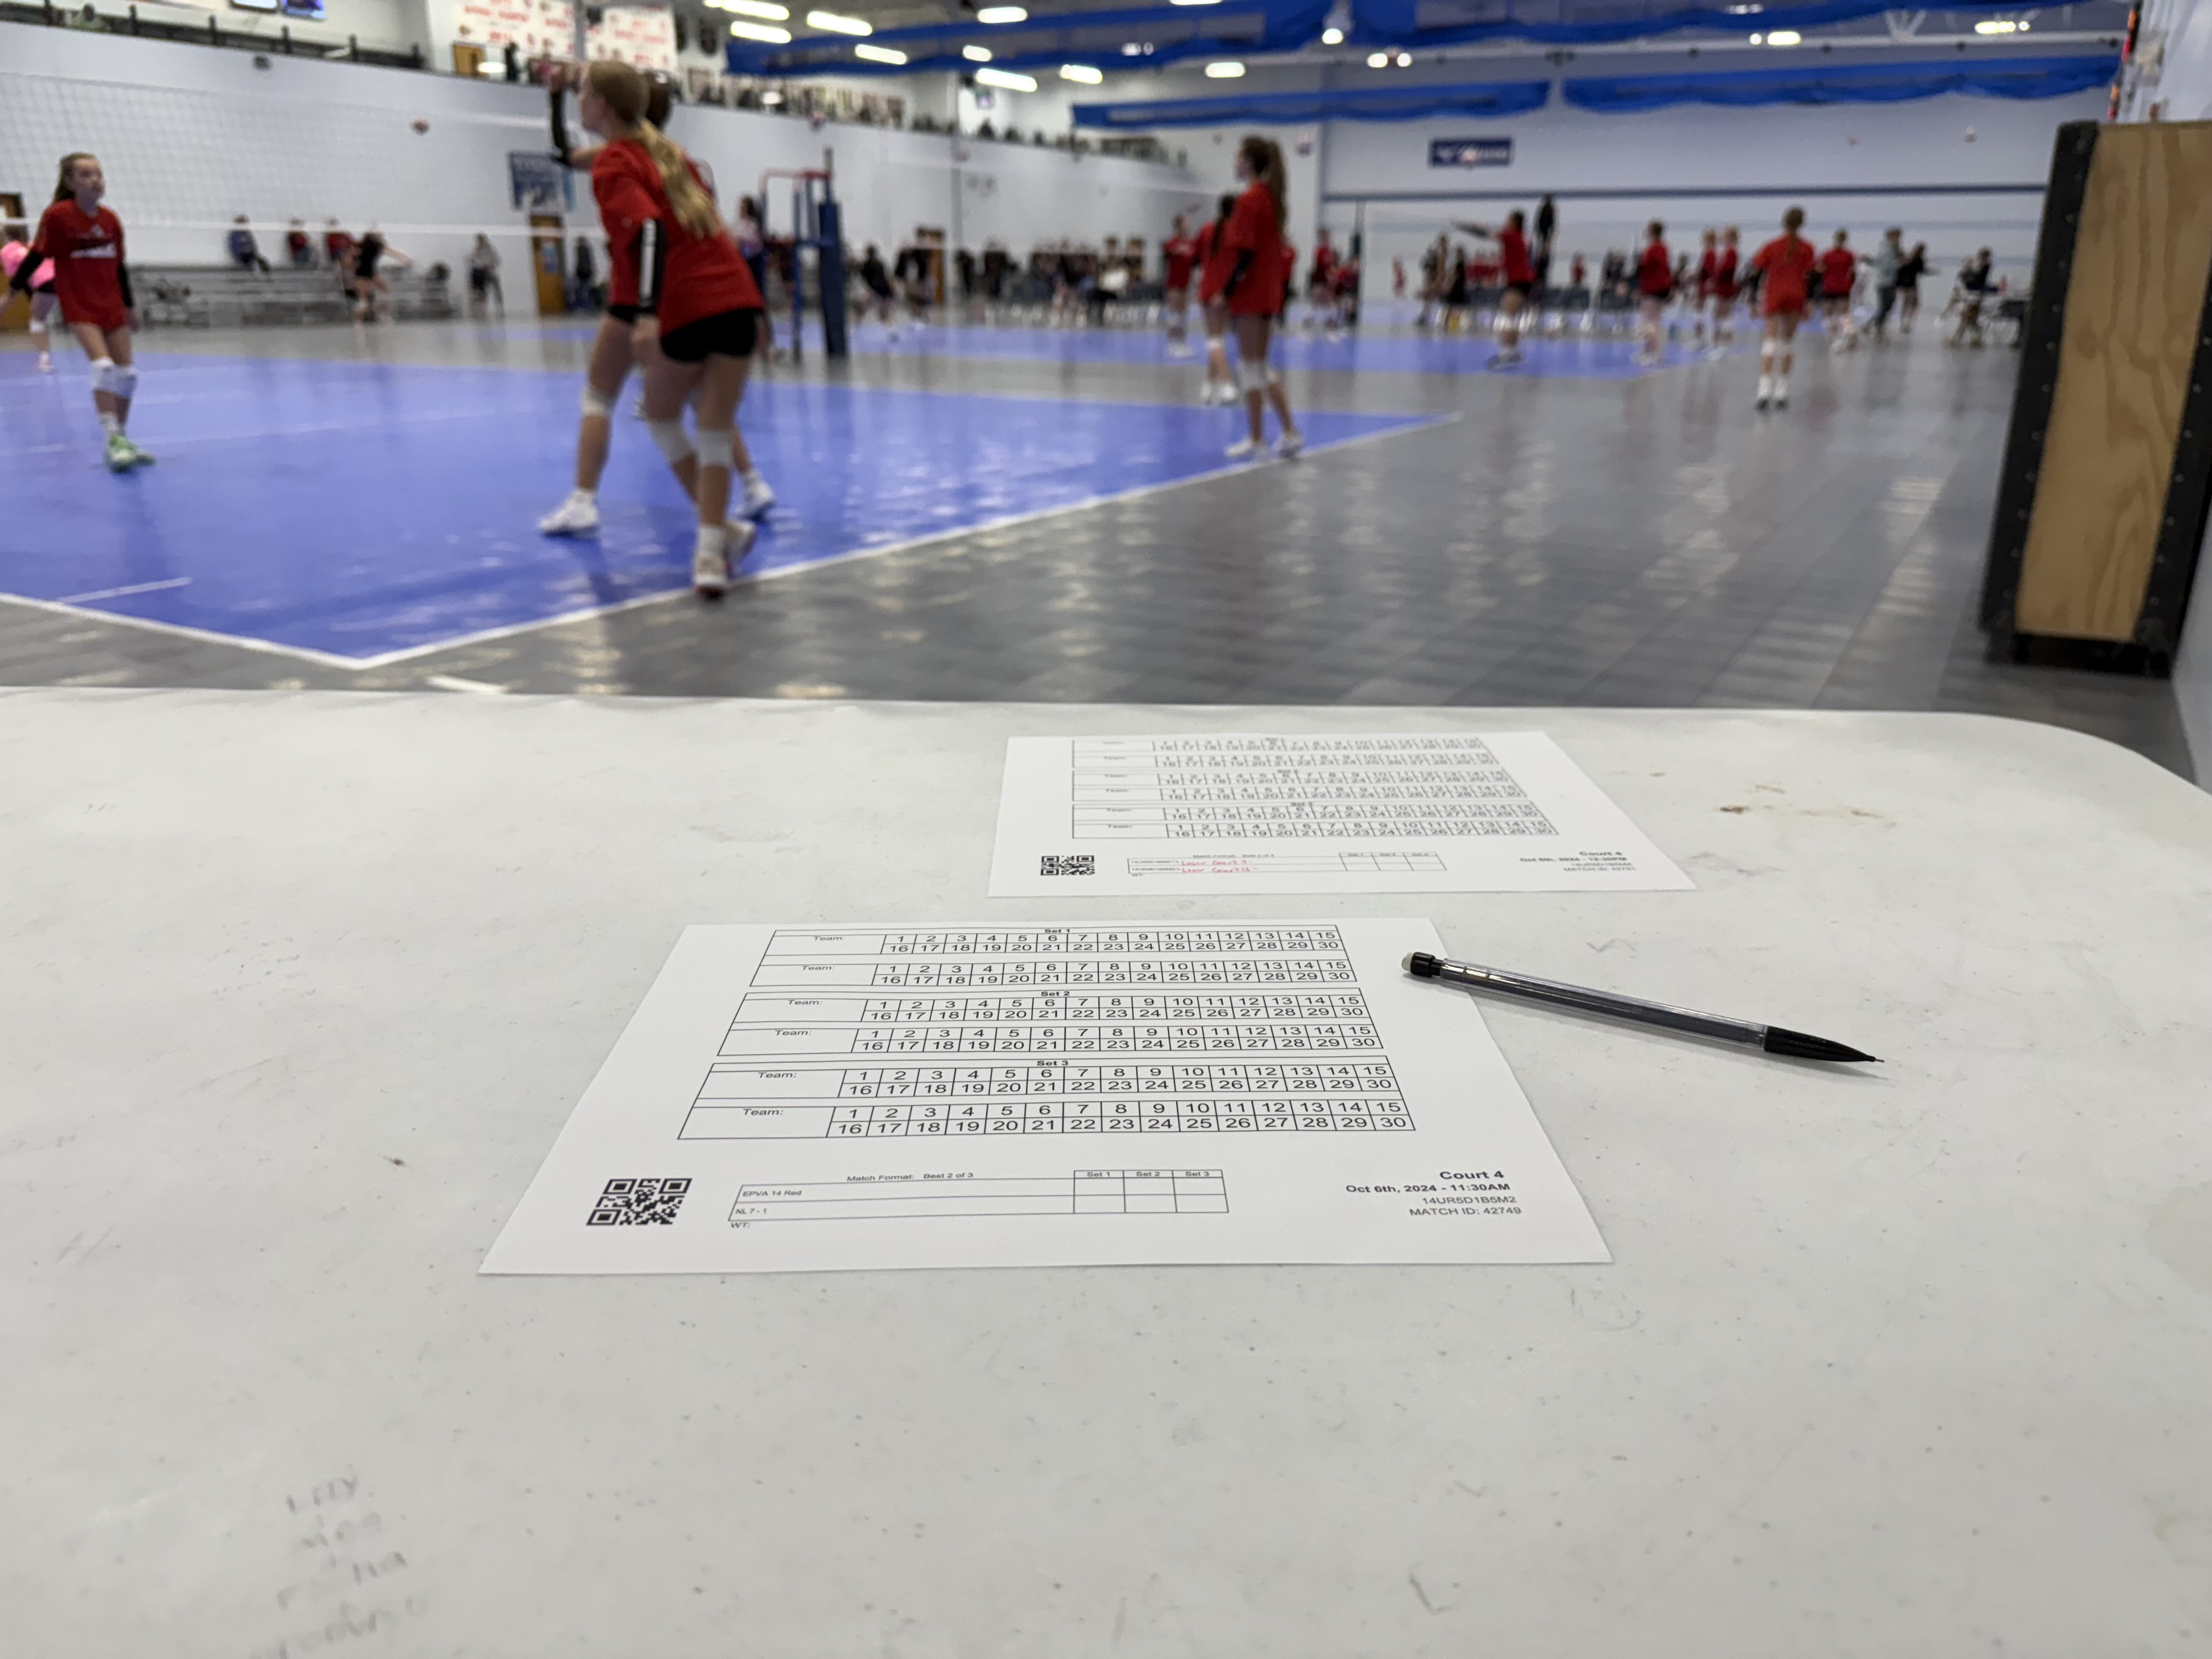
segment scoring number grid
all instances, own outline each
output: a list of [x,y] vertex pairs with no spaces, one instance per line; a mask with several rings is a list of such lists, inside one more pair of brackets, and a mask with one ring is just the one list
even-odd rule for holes
[[851,956],[1048,956],[1340,952],[1345,948],[1340,931],[1331,927],[1267,927],[1171,928],[1059,928],[928,931],[813,935],[778,932],[771,940],[766,959],[830,960]]
[[1382,1043],[1374,1026],[1363,1021],[1201,1024],[1138,1024],[1089,1025],[1042,1024],[1012,1029],[982,1026],[918,1025],[864,1029],[856,1034],[848,1052],[868,1054],[1188,1054],[1234,1052],[1349,1052],[1380,1050]]
[[718,1067],[695,1103],[683,1133],[684,1138],[805,1139],[870,1136],[1080,1133],[1339,1132],[1410,1130],[1414,1127],[1388,1062],[857,1067],[799,1072]]
[[[884,962],[865,965],[853,982],[876,987],[1071,985],[1291,986],[1356,982],[1356,974],[1343,957],[1196,957],[1151,960],[1121,958],[1082,959],[979,958],[964,962]],[[770,982],[765,964],[760,983]]]
[[1231,840],[1255,837],[1391,839],[1549,836],[1558,831],[1516,779],[1479,738],[1383,738],[1080,742],[1075,746],[1071,831],[1075,839],[1154,838]]

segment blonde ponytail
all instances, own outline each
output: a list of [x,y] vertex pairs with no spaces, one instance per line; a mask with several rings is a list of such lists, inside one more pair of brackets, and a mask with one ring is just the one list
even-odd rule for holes
[[681,227],[694,237],[707,237],[722,229],[722,222],[713,200],[695,175],[684,152],[649,120],[641,120],[636,126],[636,139],[658,167],[670,204]]
[[683,229],[694,237],[708,237],[722,229],[722,222],[712,198],[693,173],[685,154],[649,118],[653,85],[634,67],[608,59],[592,64],[586,71],[586,82],[616,118],[633,129],[633,137],[655,163],[672,211]]

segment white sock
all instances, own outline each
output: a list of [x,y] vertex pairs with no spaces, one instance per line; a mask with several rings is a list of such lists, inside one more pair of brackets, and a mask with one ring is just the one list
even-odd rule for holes
[[1774,380],[1773,396],[1778,399],[1786,399],[1788,393],[1788,380],[1786,376],[1778,375]]
[[122,434],[123,428],[119,419],[113,412],[102,411],[97,416],[105,434],[111,437]]
[[596,489],[579,486],[572,489],[570,499],[571,502],[580,505],[596,503]]
[[760,472],[756,466],[743,470],[738,474],[738,478],[741,483],[750,488],[763,482]]
[[696,546],[698,551],[720,554],[726,550],[728,531],[726,525],[702,525],[698,526]]

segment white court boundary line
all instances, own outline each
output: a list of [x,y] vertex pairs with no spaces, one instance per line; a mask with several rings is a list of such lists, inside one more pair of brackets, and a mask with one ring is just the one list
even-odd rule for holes
[[[76,617],[109,622],[205,642],[225,644],[353,672],[368,672],[464,647],[614,615],[694,595],[686,585],[619,602],[514,623],[362,659],[122,613],[99,611],[64,599],[47,600],[0,592],[0,602]],[[1182,477],[1002,516],[884,544],[858,549],[737,579],[732,591],[847,563],[907,551],[964,536],[982,534],[1062,514],[1139,498],[1289,462],[1230,462]],[[1465,416],[1457,410],[1407,416],[1382,416],[1407,420],[1404,425],[1311,446],[1304,450],[1301,459],[1460,422]]]

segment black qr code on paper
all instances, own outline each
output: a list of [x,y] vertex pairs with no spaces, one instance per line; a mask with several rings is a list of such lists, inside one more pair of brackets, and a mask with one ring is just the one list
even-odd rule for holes
[[630,1177],[609,1180],[586,1223],[592,1226],[641,1224],[672,1224],[692,1182],[689,1177]]
[[1040,860],[1040,874],[1046,877],[1062,876],[1090,876],[1097,874],[1097,859],[1095,854],[1076,855],[1042,855]]

